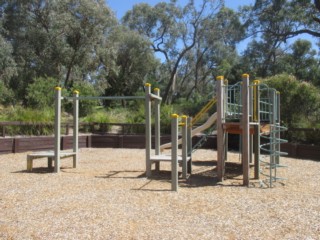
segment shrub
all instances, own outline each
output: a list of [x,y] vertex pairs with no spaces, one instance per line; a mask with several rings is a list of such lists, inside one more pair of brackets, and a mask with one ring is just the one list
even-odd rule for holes
[[26,102],[27,100],[27,106],[30,107],[40,109],[47,107],[52,107],[54,104],[54,88],[59,85],[59,83],[56,79],[48,77],[49,78],[39,77],[41,78],[36,78],[33,83],[28,86],[27,91]]
[[[68,95],[71,96],[73,95],[73,91],[75,90],[79,91],[79,96],[97,96],[96,92],[92,84],[82,81],[83,82],[78,82],[74,84],[74,85],[70,91],[68,91]],[[80,100],[79,103],[79,116],[82,117],[86,116],[94,112],[94,108],[99,105],[99,101],[97,100]],[[67,113],[72,113],[72,102],[68,101],[65,101],[63,105]]]
[[15,103],[15,99],[13,90],[6,87],[3,81],[0,81],[0,104],[4,105],[5,106],[14,105]]
[[[53,126],[54,118],[54,110],[50,108],[45,108],[40,110],[36,109],[25,108],[19,107],[14,107],[16,108],[7,109],[6,113],[3,120],[10,121],[16,121],[33,124],[35,125],[31,126],[15,126],[7,127],[6,130],[7,134],[12,135],[46,135],[53,134],[54,130],[54,124]],[[42,125],[47,124],[49,125]]]

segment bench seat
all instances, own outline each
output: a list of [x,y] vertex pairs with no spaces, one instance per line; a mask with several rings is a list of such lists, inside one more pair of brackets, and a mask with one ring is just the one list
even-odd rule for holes
[[[48,168],[52,168],[52,164],[55,158],[54,151],[48,151],[46,152],[39,152],[31,153],[27,155],[27,171],[32,171],[33,165],[33,160],[36,159],[43,158],[47,158],[48,160]],[[63,152],[60,152],[60,158],[63,158],[72,157],[76,156],[76,152],[65,151],[61,151]]]

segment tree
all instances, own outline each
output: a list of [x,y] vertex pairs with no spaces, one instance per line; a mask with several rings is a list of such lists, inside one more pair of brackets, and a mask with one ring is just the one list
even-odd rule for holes
[[[152,50],[149,48],[150,44],[149,40],[135,32],[120,26],[113,30],[108,39],[108,47],[106,47],[107,51],[101,53],[101,62],[100,69],[101,73],[100,80],[100,84],[105,84],[101,87],[105,90],[105,94],[111,96],[117,95],[122,96],[134,95],[139,89],[142,91],[143,83],[155,78],[156,72],[159,62],[155,57]],[[111,48],[113,53],[108,52]]]
[[33,1],[29,0],[21,1],[14,0],[12,1],[0,1],[1,17],[3,24],[3,29],[2,34],[12,45],[14,58],[19,70],[17,76],[11,79],[10,86],[18,91],[20,96],[25,96],[25,90],[29,83],[32,83],[34,78],[43,77],[52,77],[61,80],[61,84],[70,88],[75,80],[80,79],[86,79],[93,71],[94,73],[99,65],[98,49],[104,41],[109,30],[116,22],[113,15],[103,0],[89,1],[91,0],[71,0],[65,1],[59,0],[55,1],[41,0]]
[[286,66],[288,67],[281,72],[286,72],[294,75],[298,80],[303,81],[311,82],[316,84],[320,76],[319,65],[319,61],[316,57],[316,51],[312,47],[311,42],[304,40],[298,39],[290,48],[291,52],[286,54],[279,62],[280,62],[279,66]]
[[196,46],[201,33],[204,34],[204,30],[208,31],[210,29],[205,27],[200,27],[207,21],[214,18],[221,6],[222,1],[207,0],[203,0],[199,7],[196,7],[194,1],[189,1],[187,5],[183,7],[179,7],[176,0],[172,0],[168,3],[162,2],[152,7],[147,4],[138,4],[124,16],[123,21],[129,28],[137,31],[150,39],[152,48],[157,54],[161,54],[164,62],[163,64],[167,70],[165,75],[168,79],[165,83],[163,95],[163,102],[168,103],[172,101],[171,97],[176,91],[175,86],[176,86],[179,70],[181,66],[188,56],[188,55]]
[[280,74],[266,79],[264,83],[280,92],[281,96],[281,118],[285,125],[289,127],[308,127],[312,126],[312,123],[317,123],[320,115],[319,109],[320,105],[320,91],[316,87],[309,83],[298,81],[294,76],[286,74]]

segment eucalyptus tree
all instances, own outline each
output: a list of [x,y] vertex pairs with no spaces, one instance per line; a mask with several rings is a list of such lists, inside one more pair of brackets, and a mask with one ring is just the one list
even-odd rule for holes
[[293,43],[290,47],[288,52],[279,60],[278,69],[278,73],[282,73],[285,72],[294,75],[298,80],[312,83],[316,85],[320,84],[319,77],[320,79],[320,73],[319,64],[320,66],[319,58],[317,58],[317,50],[313,49],[310,41],[306,40],[299,39]]
[[[244,53],[245,61],[252,64],[251,69],[254,73],[261,77],[271,76],[278,73],[279,67],[278,60],[282,58],[289,49],[287,44],[289,39],[300,35],[301,34],[308,34],[316,38],[320,37],[320,0],[292,0],[288,1],[284,0],[256,0],[254,5],[250,6],[244,7],[242,13],[248,28],[248,36],[255,38]],[[303,65],[297,66],[303,71]]]
[[26,86],[30,83],[37,77],[51,77],[59,79],[64,86],[71,88],[75,79],[85,79],[99,67],[99,57],[97,52],[104,41],[109,30],[116,22],[115,17],[103,0],[57,0],[53,1],[45,0],[25,0],[23,1],[13,0],[11,1],[0,1],[1,19],[3,23],[3,28],[2,35],[12,44],[13,50],[13,56],[17,65],[18,73],[16,77],[12,78],[11,85],[15,89],[20,90],[20,95],[25,94]]
[[223,1],[217,0],[203,0],[197,7],[194,1],[190,1],[183,7],[179,6],[176,0],[172,0],[168,3],[162,1],[153,7],[145,3],[135,5],[131,11],[127,12],[123,19],[125,25],[150,39],[152,48],[156,54],[162,58],[164,66],[167,70],[163,75],[169,79],[158,79],[164,83],[163,102],[170,103],[172,95],[177,92],[179,87],[177,83],[179,77],[179,71],[197,45],[199,40],[208,28],[202,28],[203,24],[213,18],[219,11],[222,5]]
[[156,59],[150,45],[149,39],[142,36],[136,32],[130,30],[122,26],[118,26],[110,33],[105,46],[99,53],[101,63],[99,69],[99,81],[96,82],[102,90],[104,90],[106,95],[118,95],[122,96],[129,95],[133,95],[140,90],[141,91],[145,82],[149,82],[155,78],[158,67],[160,63],[158,59]]

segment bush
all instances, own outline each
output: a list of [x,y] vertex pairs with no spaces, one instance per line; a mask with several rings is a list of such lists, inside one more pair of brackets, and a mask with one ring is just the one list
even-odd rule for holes
[[[83,82],[78,82],[74,84],[74,85],[70,91],[69,90],[67,95],[72,96],[75,90],[79,91],[79,96],[97,96],[96,92],[92,84],[85,82],[81,81]],[[86,116],[93,113],[95,108],[100,104],[99,100],[80,100],[79,103],[79,116],[82,117]],[[72,102],[68,101],[65,101],[63,105],[67,113],[72,113]]]
[[[282,74],[267,79],[263,82],[267,84],[270,87],[274,88],[280,92],[281,118],[287,126],[292,127],[302,127],[306,124],[313,124],[320,115],[319,109],[320,105],[320,91],[316,87],[311,84],[305,82],[301,82],[297,80],[294,76],[286,74]],[[307,120],[307,123],[304,121]]]
[[3,106],[15,105],[15,101],[14,92],[10,89],[5,86],[4,82],[0,81],[0,104],[5,105]]
[[[54,130],[54,110],[50,108],[45,108],[40,110],[36,110],[28,108],[17,107],[15,108],[8,109],[3,117],[3,120],[8,121],[16,121],[33,124],[35,125],[31,126],[14,126],[6,128],[6,133],[10,135],[48,135],[53,134]],[[49,125],[43,125],[47,123]]]
[[27,106],[30,107],[40,109],[47,107],[53,107],[54,103],[54,88],[59,85],[59,83],[56,79],[48,77],[49,78],[39,77],[41,78],[36,78],[33,83],[28,86],[27,91],[26,102],[27,100]]

